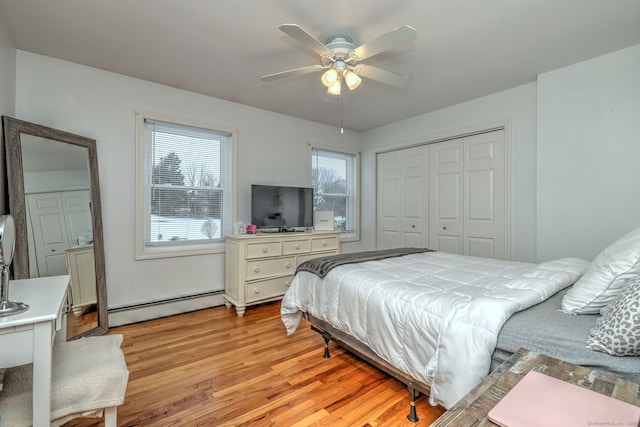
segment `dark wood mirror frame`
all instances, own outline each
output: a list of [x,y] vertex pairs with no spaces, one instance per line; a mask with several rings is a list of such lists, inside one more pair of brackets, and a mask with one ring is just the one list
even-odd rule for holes
[[13,278],[18,279],[29,278],[29,261],[26,208],[21,140],[21,134],[25,134],[87,148],[88,157],[91,192],[91,207],[96,280],[97,316],[97,327],[83,332],[72,338],[78,338],[84,336],[105,334],[108,330],[108,323],[105,264],[100,195],[96,140],[9,117],[3,115],[3,132],[6,154],[6,168],[8,184],[9,208],[11,214],[14,218],[16,227],[16,238],[15,253],[13,263]]

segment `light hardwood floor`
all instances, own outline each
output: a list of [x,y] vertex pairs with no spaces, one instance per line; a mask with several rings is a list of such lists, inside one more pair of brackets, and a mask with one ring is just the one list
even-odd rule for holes
[[[124,404],[118,408],[118,425],[123,426],[302,426],[318,425],[341,426],[428,426],[445,411],[443,407],[430,407],[426,397],[420,397],[416,405],[420,420],[418,424],[407,421],[410,394],[404,385],[331,343],[331,359],[323,359],[323,339],[305,323],[291,336],[287,336],[279,316],[279,302],[249,308],[243,318],[238,318],[233,310],[220,307],[110,329],[110,334],[121,334],[125,337],[122,346],[130,373]],[[102,420],[85,418],[71,421],[65,427],[102,426]]]

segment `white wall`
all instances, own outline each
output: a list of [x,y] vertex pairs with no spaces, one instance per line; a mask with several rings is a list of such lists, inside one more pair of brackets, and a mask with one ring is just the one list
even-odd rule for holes
[[[15,100],[16,64],[16,51],[10,38],[5,29],[3,21],[0,18],[0,116],[14,116]],[[0,213],[5,213],[5,189],[3,184],[0,188]],[[0,176],[4,176],[5,166],[4,150],[0,148]]]
[[535,232],[536,162],[536,83],[531,83],[434,112],[372,130],[363,135],[362,150],[362,217],[363,229],[372,231],[363,235],[361,246],[367,249],[375,249],[375,152],[395,147],[402,147],[435,140],[444,137],[459,135],[471,129],[479,129],[502,123],[508,124],[511,136],[512,182],[512,218],[511,259],[519,261],[535,262],[536,252]]
[[238,137],[237,164],[238,219],[248,222],[250,218],[250,186],[253,182],[286,185],[310,185],[310,154],[308,143],[356,149],[359,135],[347,132],[343,135],[335,128],[115,74],[23,51],[17,52],[16,114],[18,118],[96,139],[97,143],[103,214],[108,302],[111,308],[224,289],[224,254],[139,261],[134,261],[135,185],[135,111],[149,112],[194,122],[236,129]]
[[633,47],[540,75],[538,79],[538,197],[537,223],[538,259],[542,261],[565,256],[575,256],[591,260],[607,245],[632,229],[640,226],[640,44]]
[[16,50],[10,37],[6,30],[2,19],[0,19],[0,114],[10,116],[14,115],[15,99],[16,60]]
[[512,181],[511,250],[513,260],[539,262],[564,255],[592,259],[602,247],[633,227],[640,226],[639,156],[640,112],[640,45],[539,76],[539,81],[362,133],[342,135],[334,128],[21,51],[17,53],[17,78],[14,67],[5,65],[16,57],[12,48],[4,49],[0,30],[0,97],[10,97],[0,104],[4,114],[13,110],[10,100],[15,97],[15,117],[97,139],[105,235],[109,307],[117,307],[224,288],[224,255],[213,255],[133,262],[135,162],[134,111],[139,110],[236,129],[239,136],[238,163],[238,219],[249,221],[250,183],[309,184],[310,168],[308,144],[362,151],[361,185],[361,241],[343,244],[344,252],[375,248],[375,152],[395,147],[409,146],[495,124],[507,124],[511,137]]

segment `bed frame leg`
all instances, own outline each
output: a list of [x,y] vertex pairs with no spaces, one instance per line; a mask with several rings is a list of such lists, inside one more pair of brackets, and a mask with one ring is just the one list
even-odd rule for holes
[[416,389],[409,387],[409,391],[411,395],[410,409],[409,413],[407,417],[409,421],[414,422],[418,422],[419,418],[416,411],[415,403],[420,394]]
[[327,359],[330,358],[329,345],[329,338],[325,337],[323,337],[325,342],[325,348],[323,358]]

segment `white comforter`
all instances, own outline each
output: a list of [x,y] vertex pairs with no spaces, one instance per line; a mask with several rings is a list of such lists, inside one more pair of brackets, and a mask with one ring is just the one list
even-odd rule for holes
[[586,270],[589,263],[579,259],[563,259],[538,265],[448,254],[439,252],[430,252],[342,266],[330,271],[323,280],[310,272],[298,272],[282,301],[281,317],[289,335],[297,330],[303,311],[326,321],[368,345],[376,354],[402,371],[431,386],[430,402],[449,408],[481,381],[488,373],[498,334],[504,323],[513,313],[539,303],[576,281]]

